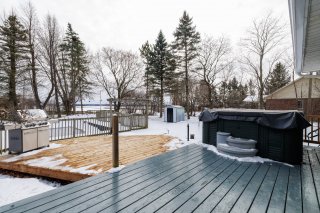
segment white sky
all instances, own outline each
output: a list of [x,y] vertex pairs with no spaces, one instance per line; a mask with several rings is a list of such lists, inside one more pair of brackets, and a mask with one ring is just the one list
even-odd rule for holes
[[[84,43],[93,51],[105,46],[110,46],[116,48],[137,51],[140,46],[146,41],[153,43],[160,29],[162,29],[168,41],[172,41],[173,37],[172,35],[185,9],[193,19],[198,31],[203,35],[210,35],[216,37],[223,35],[228,36],[231,40],[233,45],[236,45],[240,38],[251,24],[253,19],[265,14],[271,10],[277,15],[281,16],[285,22],[289,23],[288,0],[188,0],[81,0],[30,0],[37,10],[40,20],[48,13],[54,14],[57,18],[60,25],[65,28],[69,21]],[[23,0],[0,0],[0,10],[8,12],[13,8],[17,8],[28,1]]]

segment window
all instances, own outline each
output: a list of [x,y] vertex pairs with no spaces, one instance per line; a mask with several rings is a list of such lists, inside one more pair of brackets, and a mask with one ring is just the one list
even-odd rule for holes
[[302,100],[298,100],[297,105],[298,109],[303,109],[303,101]]

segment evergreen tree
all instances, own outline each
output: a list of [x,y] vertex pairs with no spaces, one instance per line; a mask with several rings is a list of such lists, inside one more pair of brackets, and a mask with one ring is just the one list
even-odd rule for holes
[[244,85],[235,78],[237,77],[233,77],[233,79],[228,82],[223,81],[220,88],[220,94],[223,105],[223,107],[233,107],[237,108],[241,107],[242,102],[245,98],[247,95],[248,90],[248,86],[246,84]]
[[0,26],[0,85],[2,86],[1,90],[5,90],[8,94],[8,102],[9,106],[13,109],[18,109],[18,101],[16,89],[20,79],[27,67],[26,63],[27,55],[26,57],[27,49],[27,40],[26,31],[23,26],[20,22],[15,14],[11,14],[4,22],[2,26]]
[[256,94],[256,89],[253,83],[253,81],[251,78],[248,83],[248,92],[250,96],[255,96]]
[[65,108],[66,113],[70,114],[72,110],[75,114],[75,104],[78,99],[82,100],[82,97],[85,92],[89,90],[91,84],[87,78],[89,73],[88,64],[88,59],[86,50],[84,44],[80,39],[77,33],[73,31],[71,24],[69,22],[67,29],[65,37],[60,47],[61,56],[60,59],[61,67],[59,79],[61,91],[62,91],[61,98]]
[[290,76],[284,65],[280,62],[278,62],[275,66],[275,67],[271,73],[266,85],[266,90],[269,95],[278,89],[286,85],[290,82]]
[[175,40],[172,47],[176,51],[179,61],[180,65],[184,67],[185,83],[185,89],[186,101],[185,105],[188,117],[188,119],[190,118],[189,101],[189,75],[191,63],[197,55],[197,44],[200,43],[200,34],[196,31],[196,27],[193,26],[192,17],[191,19],[185,10],[181,19],[180,17],[179,25],[174,33]]
[[151,55],[152,47],[149,43],[148,40],[146,43],[142,45],[142,47],[138,50],[140,51],[140,55],[143,59],[143,63],[145,64],[145,76],[144,74],[145,79],[146,93],[146,98],[149,99],[150,95],[150,76],[150,71]]
[[174,73],[175,67],[175,62],[174,58],[172,54],[168,48],[168,45],[162,32],[160,31],[156,40],[156,42],[151,51],[149,57],[149,70],[148,72],[151,77],[152,83],[157,86],[160,90],[159,98],[160,104],[159,103],[160,113],[160,117],[162,117],[163,100],[164,92],[170,89],[174,83],[175,78],[177,77],[175,71]]

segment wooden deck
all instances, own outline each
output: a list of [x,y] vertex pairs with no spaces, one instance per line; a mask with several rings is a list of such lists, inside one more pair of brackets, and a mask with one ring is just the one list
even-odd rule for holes
[[[112,136],[93,136],[89,137],[78,138],[56,141],[54,143],[63,145],[61,147],[30,152],[24,154],[19,156],[13,155],[7,156],[0,159],[0,169],[3,169],[35,175],[68,181],[77,181],[89,177],[98,173],[102,173],[108,170],[112,167]],[[172,137],[164,135],[147,135],[143,136],[120,136],[119,140],[120,156],[120,165],[125,165],[168,151],[164,145],[170,141]]]
[[320,172],[319,160],[320,154],[320,149],[304,149],[304,163],[300,166],[290,167],[283,164],[272,163],[245,163],[223,158],[197,145],[191,145],[186,147],[134,163],[126,167],[118,173],[110,174],[106,173],[85,179],[59,188],[0,208],[0,212],[83,212],[184,212],[291,212],[319,212]]

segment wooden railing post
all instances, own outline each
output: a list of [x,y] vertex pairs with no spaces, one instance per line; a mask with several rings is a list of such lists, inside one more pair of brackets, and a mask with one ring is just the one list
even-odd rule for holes
[[119,167],[119,138],[118,133],[119,135],[118,128],[118,115],[116,114],[115,113],[112,117],[112,160],[113,166],[114,168]]
[[77,120],[73,119],[73,138],[75,138],[76,134],[76,121]]

